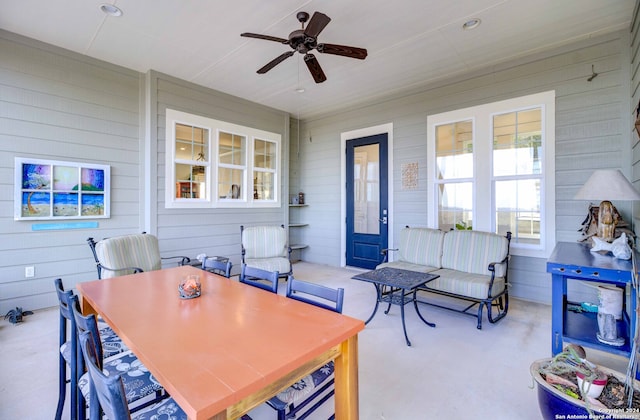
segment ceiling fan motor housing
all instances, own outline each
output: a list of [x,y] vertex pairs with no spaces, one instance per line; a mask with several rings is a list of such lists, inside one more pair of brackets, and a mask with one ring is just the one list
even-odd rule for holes
[[315,49],[317,45],[316,37],[311,37],[305,34],[304,30],[294,30],[289,36],[289,45],[295,50],[302,54],[304,54],[311,50]]

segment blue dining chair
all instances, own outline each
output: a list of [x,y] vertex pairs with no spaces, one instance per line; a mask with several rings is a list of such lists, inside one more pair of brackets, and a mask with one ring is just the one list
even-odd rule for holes
[[90,331],[84,331],[79,337],[84,363],[87,367],[90,391],[95,396],[91,411],[90,420],[100,420],[100,408],[109,419],[126,420],[148,420],[164,418],[169,418],[173,420],[187,420],[187,416],[174,400],[170,397],[144,409],[133,413],[129,409],[122,374],[105,375],[101,369],[95,345],[96,341]]
[[218,274],[229,278],[231,274],[232,264],[228,259],[226,261],[217,259],[217,257],[204,257],[202,264],[202,270],[210,271],[216,274]]
[[243,264],[241,274],[239,280],[240,282],[254,286],[277,294],[279,273],[276,271],[268,271]]
[[[161,385],[130,350],[105,358],[100,340],[96,316],[92,314],[86,316],[81,313],[77,295],[71,297],[71,305],[77,331],[77,337],[87,331],[91,332],[91,336],[94,341],[93,345],[96,352],[96,361],[104,373],[109,376],[121,374],[128,404],[132,406],[131,411],[136,411],[160,401],[168,396]],[[95,406],[91,399],[88,374],[80,377],[77,384],[83,398],[89,405],[92,411]],[[78,352],[78,372],[84,372],[85,367],[80,349]],[[84,405],[78,397],[79,404],[78,411],[80,418],[84,418]]]
[[[54,279],[54,284],[59,303],[59,396],[55,416],[56,420],[61,419],[67,393],[67,384],[70,384],[70,418],[74,420],[78,418],[79,396],[77,385],[81,372],[77,368],[79,351],[77,347],[77,331],[72,309],[72,299],[74,295],[73,291],[64,289],[62,278]],[[107,357],[128,350],[126,346],[110,327],[101,321],[98,325],[101,334],[102,346]],[[67,378],[67,365],[69,370],[69,375]]]
[[[267,401],[267,404],[276,410],[278,420],[284,420],[288,418],[294,418],[303,419],[307,417],[334,395],[334,362],[331,361],[309,375],[303,378]],[[294,279],[292,275],[288,279],[286,297],[339,313],[343,312],[344,288],[333,289],[322,285]],[[336,415],[331,415],[329,419],[334,419]]]

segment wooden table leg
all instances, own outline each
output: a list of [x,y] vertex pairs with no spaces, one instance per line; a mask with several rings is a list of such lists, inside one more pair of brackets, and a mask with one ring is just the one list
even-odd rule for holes
[[97,312],[85,298],[80,294],[79,296],[80,300],[80,307],[82,314],[86,316],[92,314],[98,315],[97,314]]
[[335,372],[335,411],[336,419],[343,420],[359,420],[359,397],[358,374],[358,337],[355,335],[341,343],[341,354],[334,360]]

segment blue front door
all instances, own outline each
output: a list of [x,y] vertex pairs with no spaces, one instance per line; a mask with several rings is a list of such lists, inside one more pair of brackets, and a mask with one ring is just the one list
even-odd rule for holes
[[351,266],[372,269],[382,261],[381,251],[388,247],[388,216],[387,137],[386,133],[346,141],[346,163],[347,183],[346,187],[347,205],[346,236],[346,265]]

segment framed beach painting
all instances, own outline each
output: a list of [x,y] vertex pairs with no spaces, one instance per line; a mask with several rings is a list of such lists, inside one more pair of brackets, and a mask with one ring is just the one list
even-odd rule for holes
[[110,218],[110,166],[86,163],[57,161],[15,157],[15,175],[14,220],[48,220],[71,219]]

